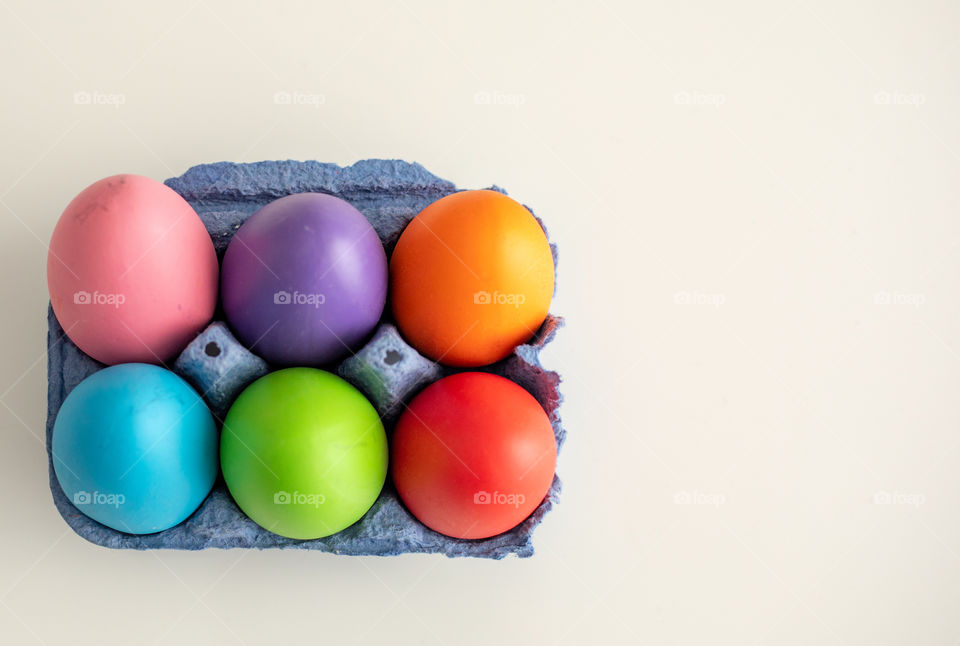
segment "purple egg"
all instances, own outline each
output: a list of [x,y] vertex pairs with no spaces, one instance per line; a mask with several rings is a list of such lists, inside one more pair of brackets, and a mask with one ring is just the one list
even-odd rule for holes
[[223,260],[221,275],[221,294],[226,317],[239,341],[272,364],[309,366],[328,364],[355,351],[377,324],[385,306],[388,278],[386,255],[377,233],[363,215],[346,201],[321,193],[301,193],[277,199],[258,210],[241,226],[229,244]]

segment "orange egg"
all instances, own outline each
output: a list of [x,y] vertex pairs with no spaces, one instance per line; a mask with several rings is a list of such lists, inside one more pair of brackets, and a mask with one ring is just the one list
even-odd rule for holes
[[433,359],[452,366],[474,367],[489,364],[508,356],[516,346],[528,340],[537,330],[547,315],[554,288],[554,265],[548,241],[541,226],[526,208],[511,198],[492,190],[475,190],[451,194],[429,205],[406,227],[396,246],[391,261],[391,293],[393,313],[401,332],[416,349]]

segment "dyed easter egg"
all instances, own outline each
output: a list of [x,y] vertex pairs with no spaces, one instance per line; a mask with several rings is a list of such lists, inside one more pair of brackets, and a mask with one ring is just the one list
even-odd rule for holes
[[280,365],[324,365],[340,359],[359,347],[377,324],[385,305],[387,285],[387,263],[385,253],[377,233],[359,211],[343,200],[326,194],[304,193],[283,197],[268,204],[248,218],[231,240],[223,260],[222,295],[225,314],[238,339],[269,362]]
[[263,376],[242,392],[227,414],[221,438],[221,463],[223,475],[232,496],[242,511],[263,528],[282,536],[299,539],[314,539],[339,532],[359,520],[377,500],[386,478],[388,451],[384,428],[375,409],[357,389],[333,374],[313,368],[289,368]]
[[414,347],[434,360],[453,366],[481,366],[503,359],[517,346],[535,334],[547,315],[554,288],[554,265],[548,241],[542,227],[525,207],[505,195],[488,189],[451,194],[429,205],[415,217],[403,232],[392,255],[390,273],[393,312],[401,332]]
[[92,184],[71,201],[59,219],[51,238],[47,266],[48,289],[54,313],[69,338],[84,352],[104,364],[132,362],[162,363],[174,358],[211,319],[217,302],[218,264],[212,241],[194,209],[172,189],[150,178],[134,175],[115,175]]
[[399,420],[391,440],[391,462],[394,483],[403,502],[416,518],[435,531],[455,538],[478,539],[500,534],[518,525],[534,511],[546,495],[554,477],[557,449],[554,433],[547,415],[534,398],[516,383],[490,373],[466,372],[446,377],[429,386],[413,399]]
[[197,393],[179,376],[158,366],[145,364],[122,364],[99,370],[78,384],[65,399],[57,415],[52,436],[52,454],[55,474],[66,496],[80,512],[113,529],[132,534],[147,534],[161,531],[179,524],[197,509],[211,490],[218,472],[218,436],[213,417]]

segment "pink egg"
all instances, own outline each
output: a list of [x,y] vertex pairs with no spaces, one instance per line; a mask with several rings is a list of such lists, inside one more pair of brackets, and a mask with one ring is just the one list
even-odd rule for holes
[[151,178],[135,175],[115,175],[92,184],[71,201],[57,223],[50,244],[47,267],[49,294],[56,317],[70,339],[87,354],[106,365],[131,362],[163,363],[175,357],[212,318],[217,301],[218,263],[211,239],[195,210],[173,190]]

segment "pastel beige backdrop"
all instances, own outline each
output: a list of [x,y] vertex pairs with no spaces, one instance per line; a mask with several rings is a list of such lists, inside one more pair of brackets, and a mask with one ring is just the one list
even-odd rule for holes
[[[0,642],[5,644],[518,643],[856,645],[956,643],[960,637],[960,328],[960,181],[960,9],[951,2],[416,2],[253,2],[194,0],[141,3],[0,1],[0,225],[4,352],[0,378],[0,505]],[[365,158],[410,159],[468,189],[500,184],[543,216],[560,248],[559,292],[553,307],[569,324],[542,359],[565,376],[563,418],[570,435],[559,460],[563,500],[535,535],[536,557],[495,562],[434,557],[351,558],[304,552],[117,552],[91,546],[69,531],[51,503],[43,438],[45,411],[45,244],[62,209],[79,190],[102,176],[131,171],[164,180],[200,163],[290,158],[348,163]]]

